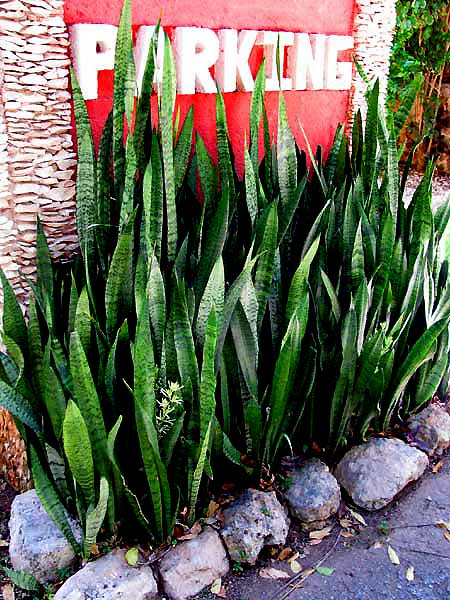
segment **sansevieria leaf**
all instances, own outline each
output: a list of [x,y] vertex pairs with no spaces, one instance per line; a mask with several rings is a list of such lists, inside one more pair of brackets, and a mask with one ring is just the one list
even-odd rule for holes
[[164,171],[165,197],[166,207],[167,233],[167,256],[169,261],[173,262],[176,256],[177,248],[177,217],[175,199],[176,190],[175,185],[174,160],[173,147],[173,127],[172,123],[175,98],[175,75],[173,53],[167,36],[166,34],[165,41],[163,76],[161,101],[159,120],[161,133],[162,151],[162,160]]
[[93,458],[97,468],[101,475],[106,475],[108,471],[106,457],[106,432],[104,420],[99,399],[90,368],[79,337],[77,333],[73,332],[70,338],[70,368],[74,386],[75,396],[78,406],[85,421],[89,434],[92,450]]
[[88,506],[95,502],[94,469],[91,447],[88,430],[80,410],[73,400],[69,400],[66,411],[63,427],[64,450],[73,476],[79,485]]
[[62,503],[54,486],[41,464],[38,454],[32,445],[30,448],[31,471],[36,491],[43,506],[47,513],[57,526],[69,542],[76,554],[80,554],[80,546],[75,537],[68,519],[66,510]]
[[92,547],[96,542],[97,536],[104,521],[108,506],[109,490],[108,480],[104,477],[100,478],[100,486],[99,497],[97,505],[91,503],[88,507],[86,514],[86,520],[84,542],[84,556],[89,558]]

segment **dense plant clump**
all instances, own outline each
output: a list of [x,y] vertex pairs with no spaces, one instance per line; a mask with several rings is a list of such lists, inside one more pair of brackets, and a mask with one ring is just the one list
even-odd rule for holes
[[[245,149],[245,176],[240,182],[235,170],[222,95],[218,92],[216,117],[218,165],[213,162],[199,134],[193,143],[193,113],[191,108],[182,124],[175,114],[175,71],[171,47],[166,36],[162,85],[158,92],[158,128],[150,112],[156,32],[136,106],[129,3],[125,4],[118,32],[113,109],[107,120],[96,157],[87,113],[76,79],[72,79],[78,138],[77,221],[81,255],[68,265],[53,265],[40,223],[37,232],[37,280],[30,295],[28,323],[23,316],[13,292],[4,275],[3,339],[7,352],[0,354],[0,403],[13,414],[26,443],[36,489],[46,509],[78,550],[64,511],[77,512],[84,531],[83,554],[90,555],[101,527],[105,538],[124,530],[159,543],[171,536],[176,519],[194,520],[201,486],[230,466],[257,481],[263,467],[273,469],[281,452],[313,441],[332,451],[365,436],[370,427],[380,432],[419,407],[448,383],[450,292],[446,235],[450,205],[431,213],[430,167],[407,208],[402,201],[405,179],[399,180],[396,132],[391,117],[386,119],[379,104],[378,83],[369,91],[366,127],[358,114],[353,125],[351,149],[340,127],[327,160],[310,152],[310,169],[289,128],[284,101],[280,94],[277,142],[271,146],[264,100],[264,68],[258,74],[251,104],[249,147]],[[260,132],[264,139],[265,152],[261,162],[258,150]]]
[[447,0],[398,0],[397,5],[397,22],[392,51],[388,93],[388,102],[394,109],[410,94],[418,94],[410,121],[411,135],[415,142],[420,143],[427,138],[422,147],[421,155],[429,156],[436,133],[436,122],[441,99],[442,86],[445,82],[445,74],[449,67],[450,61],[450,8]]

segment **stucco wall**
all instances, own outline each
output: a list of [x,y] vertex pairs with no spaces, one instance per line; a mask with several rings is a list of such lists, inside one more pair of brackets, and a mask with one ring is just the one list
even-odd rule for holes
[[[6,0],[0,4],[0,264],[18,291],[24,286],[19,273],[32,274],[33,266],[36,213],[40,213],[55,255],[70,254],[76,246],[74,219],[74,189],[73,173],[75,161],[72,139],[70,99],[68,88],[69,42],[67,24],[78,22],[118,22],[121,0],[111,0],[107,3],[73,0],[64,4],[63,0]],[[387,78],[390,46],[395,18],[395,1],[388,0],[339,0],[274,3],[270,0],[259,0],[257,6],[249,0],[218,2],[213,12],[202,1],[171,0],[164,9],[163,20],[169,26],[198,24],[214,28],[225,27],[271,29],[343,34],[353,34],[356,42],[356,56],[368,74],[379,76],[384,86]],[[330,143],[337,123],[350,119],[355,107],[362,106],[365,85],[355,71],[353,92],[314,91],[286,92],[286,99],[292,127],[300,138],[298,120],[304,125],[312,146],[321,143],[326,148]],[[232,140],[239,152],[243,143],[243,126],[248,121],[249,93],[225,94]],[[181,99],[182,113],[193,101],[197,115],[196,124],[210,146],[214,148],[214,95],[198,95]],[[101,76],[102,97],[88,104],[97,137],[110,106],[111,98],[111,74],[105,73]],[[143,0],[133,0],[133,15],[135,24],[154,22],[160,15],[160,8]],[[269,115],[275,127],[277,98],[274,92],[267,97]]]

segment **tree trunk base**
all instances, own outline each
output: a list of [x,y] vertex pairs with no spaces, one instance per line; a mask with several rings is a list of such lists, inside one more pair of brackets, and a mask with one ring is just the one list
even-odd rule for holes
[[25,491],[31,487],[31,479],[26,456],[25,445],[16,427],[13,419],[9,412],[0,407],[0,474],[16,491]]

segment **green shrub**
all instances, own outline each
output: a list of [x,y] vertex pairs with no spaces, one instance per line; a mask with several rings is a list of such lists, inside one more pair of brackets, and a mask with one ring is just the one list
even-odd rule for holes
[[[4,292],[3,337],[7,352],[0,354],[0,403],[13,413],[27,446],[35,486],[46,509],[75,545],[64,511],[77,512],[84,531],[83,554],[88,556],[101,529],[103,538],[111,536],[118,526],[128,535],[147,536],[158,544],[170,536],[179,513],[190,523],[195,517],[201,487],[232,463],[257,482],[263,466],[273,468],[281,452],[310,440],[332,450],[365,436],[369,426],[380,431],[426,402],[440,385],[446,387],[450,293],[447,277],[448,250],[444,245],[449,206],[432,215],[430,200],[431,166],[407,209],[403,203],[404,180],[399,181],[396,140],[391,118],[385,119],[378,104],[378,84],[370,92],[365,131],[358,114],[353,127],[351,152],[341,127],[326,162],[318,148],[309,178],[306,159],[289,129],[284,101],[280,94],[277,145],[271,146],[264,101],[264,67],[259,71],[251,104],[249,148],[245,150],[245,177],[238,180],[229,140],[223,98],[218,92],[216,117],[218,166],[213,163],[199,134],[193,143],[193,112],[189,111],[182,125],[175,117],[175,68],[167,36],[156,130],[150,109],[155,50],[153,41],[133,125],[134,75],[131,47],[130,6],[125,2],[118,34],[113,110],[105,125],[96,157],[86,109],[76,79],[72,80],[78,139],[77,222],[81,253],[69,266],[52,264],[45,236],[38,222],[36,284],[32,286],[27,324],[6,278],[2,278]],[[261,163],[258,155],[259,129],[262,120],[265,153]]]

